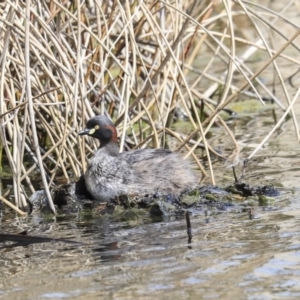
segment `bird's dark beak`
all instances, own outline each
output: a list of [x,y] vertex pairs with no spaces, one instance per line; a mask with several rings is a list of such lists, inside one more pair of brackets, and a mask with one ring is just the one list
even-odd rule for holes
[[88,135],[90,131],[90,129],[86,129],[88,128],[84,129],[79,132],[78,131],[78,135]]

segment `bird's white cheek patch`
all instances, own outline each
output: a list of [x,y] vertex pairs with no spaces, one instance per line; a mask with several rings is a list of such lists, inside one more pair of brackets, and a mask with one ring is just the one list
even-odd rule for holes
[[89,135],[92,135],[95,131],[97,129],[94,128],[89,131]]

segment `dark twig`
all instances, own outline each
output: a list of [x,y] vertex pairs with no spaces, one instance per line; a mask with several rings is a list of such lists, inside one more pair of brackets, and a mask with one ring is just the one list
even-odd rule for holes
[[191,226],[190,215],[189,211],[186,211],[185,217],[186,216],[187,229],[188,239],[188,243],[191,243],[192,239],[192,230]]
[[235,184],[236,183],[240,182],[239,181],[236,174],[235,167],[235,166],[232,167]]

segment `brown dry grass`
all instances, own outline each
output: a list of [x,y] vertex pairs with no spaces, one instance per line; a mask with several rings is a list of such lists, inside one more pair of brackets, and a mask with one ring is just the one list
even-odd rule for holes
[[[285,47],[297,47],[294,41],[299,34],[299,28],[285,17],[285,9],[296,4],[292,0],[277,12],[250,1],[194,1],[192,5],[187,1],[87,1],[82,3],[78,1],[5,1],[0,3],[0,33],[1,65],[0,92],[0,136],[3,154],[1,164],[7,158],[13,177],[12,191],[4,191],[4,197],[13,192],[16,207],[26,208],[25,184],[33,193],[35,186],[32,181],[38,171],[51,204],[50,186],[55,183],[58,176],[66,181],[81,174],[86,165],[86,158],[97,147],[92,140],[88,145],[83,138],[78,138],[76,133],[94,114],[107,114],[116,121],[120,135],[120,146],[123,151],[125,144],[134,147],[165,147],[169,137],[177,139],[177,150],[184,148],[188,156],[192,157],[204,174],[200,159],[195,154],[195,149],[201,145],[207,157],[212,184],[214,180],[211,158],[212,150],[206,137],[212,126],[217,123],[232,142],[233,165],[240,160],[240,150],[233,134],[219,114],[224,107],[242,93],[249,95],[244,89],[251,87],[250,95],[263,103],[260,94],[261,90],[284,111],[292,115],[295,123],[295,132],[299,132],[293,109],[293,103],[276,61],[279,57],[299,66],[299,60],[284,53]],[[269,67],[273,68],[276,77],[287,99],[283,102],[278,100],[271,89],[263,84],[258,75]],[[257,51],[265,53],[268,57],[259,69],[252,70],[247,61]],[[174,121],[183,117],[192,125],[189,135],[172,127]],[[287,24],[292,29],[289,36],[285,36],[277,27],[278,22]],[[281,36],[281,42],[273,45],[273,37]]]

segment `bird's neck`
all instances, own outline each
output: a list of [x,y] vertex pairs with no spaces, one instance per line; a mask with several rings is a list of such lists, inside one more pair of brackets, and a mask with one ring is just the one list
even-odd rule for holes
[[119,153],[119,146],[117,142],[115,141],[108,141],[110,142],[101,141],[99,149],[106,152],[108,154],[112,156],[117,156]]

